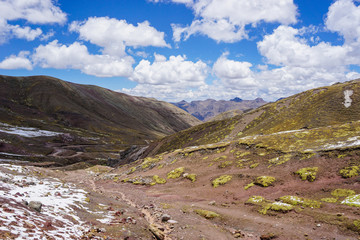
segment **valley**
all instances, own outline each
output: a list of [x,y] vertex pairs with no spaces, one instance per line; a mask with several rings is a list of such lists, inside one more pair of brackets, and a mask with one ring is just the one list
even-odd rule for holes
[[[0,128],[1,189],[5,194],[1,198],[1,211],[7,214],[1,216],[0,236],[5,239],[16,239],[26,233],[26,240],[42,236],[56,240],[56,234],[69,234],[70,239],[278,239],[360,239],[360,104],[360,79],[347,82],[314,89],[291,96],[227,118],[202,123],[180,109],[161,109],[168,104],[142,99],[146,106],[161,105],[156,114],[138,129],[134,123],[132,131],[121,121],[111,123],[104,118],[106,124],[93,128],[103,121],[82,120],[85,125],[72,123],[65,127],[64,120],[60,120],[39,107],[34,108],[15,100],[11,104],[16,107],[1,108],[8,114],[2,116]],[[69,200],[60,217],[48,210],[62,199]],[[23,202],[42,201],[43,210],[38,211]],[[156,122],[151,126],[146,124],[159,118],[158,113],[168,122]],[[43,189],[47,186],[40,196],[32,195],[31,189]],[[71,222],[75,227],[61,230],[61,226]],[[147,126],[146,137],[141,138],[142,128]],[[38,113],[33,115],[27,115],[30,108]],[[88,89],[84,85],[75,87],[82,89]],[[175,115],[183,118],[175,120]]]

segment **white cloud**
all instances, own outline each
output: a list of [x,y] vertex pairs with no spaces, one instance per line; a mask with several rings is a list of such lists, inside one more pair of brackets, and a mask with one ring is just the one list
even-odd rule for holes
[[253,87],[257,85],[257,81],[255,80],[254,75],[251,69],[252,64],[248,62],[241,62],[227,59],[228,53],[225,53],[217,60],[213,66],[213,72],[223,83],[229,87],[238,89],[240,88],[242,89],[248,87]]
[[298,36],[301,32],[297,29],[287,26],[279,26],[272,34],[265,36],[263,40],[257,43],[259,51],[267,59],[268,63],[280,66],[302,67],[306,68],[313,67],[321,67],[329,69],[337,68],[345,66],[347,63],[347,58],[348,54],[352,49],[346,46],[332,46],[330,43],[322,42],[314,46],[310,46],[305,39]]
[[41,45],[35,49],[35,53],[33,55],[33,59],[34,63],[44,68],[69,69],[77,69],[87,74],[102,77],[109,77],[118,76],[129,77],[132,73],[132,65],[134,62],[133,58],[126,56],[121,58],[108,55],[93,55],[89,53],[86,46],[76,42],[68,46],[60,44],[55,40],[46,45]]
[[157,31],[154,27],[150,26],[150,22],[146,21],[139,23],[135,26],[126,22],[126,20],[122,20],[106,17],[92,17],[83,22],[73,22],[70,26],[70,30],[79,33],[80,39],[88,41],[103,48],[103,54],[125,56],[125,46],[138,47],[154,46],[157,47],[170,47],[164,40],[164,33]]
[[204,62],[200,61],[195,62],[187,61],[185,56],[171,56],[168,60],[162,55],[155,54],[155,59],[152,64],[147,60],[141,60],[139,64],[135,67],[133,75],[129,78],[132,80],[142,84],[165,85],[173,85],[181,88],[188,87],[192,87],[199,86],[203,84],[207,76],[208,68]]
[[338,0],[331,5],[329,9],[325,23],[327,28],[332,31],[337,32],[344,37],[347,44],[354,42],[360,42],[360,6],[356,6],[352,0]]
[[190,4],[194,11],[196,16],[196,18],[190,26],[183,27],[174,23],[172,26],[174,32],[173,37],[175,41],[179,41],[182,39],[187,39],[192,35],[197,33],[205,35],[219,42],[235,42],[247,37],[246,26],[250,25],[254,26],[263,21],[263,22],[287,24],[296,23],[297,8],[293,1],[294,0],[269,0],[265,1],[261,0],[254,0],[250,1],[244,0],[199,0],[194,3]]
[[23,19],[31,23],[37,24],[60,23],[65,23],[67,18],[65,13],[57,6],[53,2],[55,1],[49,0],[2,0],[0,3],[0,16],[4,19],[9,21],[14,20]]
[[60,8],[55,5],[52,0],[2,0],[0,3],[0,44],[5,42],[11,38],[21,38],[26,40],[31,41],[38,37],[42,35],[43,31],[39,28],[34,29],[29,26],[25,26],[13,25],[9,22],[16,20],[25,20],[31,24],[49,24],[58,23],[62,24],[66,22],[66,14],[62,12]]
[[16,26],[11,26],[11,30],[13,34],[15,37],[25,39],[29,41],[33,41],[34,39],[38,37],[42,34],[42,30],[40,28],[32,29],[28,26],[24,27],[20,27],[19,25],[14,25]]
[[18,56],[14,55],[12,55],[4,59],[4,60],[0,62],[0,69],[19,69],[24,68],[22,69],[32,70],[33,67],[31,61],[26,57],[30,54],[29,53],[28,51],[23,51],[19,53]]

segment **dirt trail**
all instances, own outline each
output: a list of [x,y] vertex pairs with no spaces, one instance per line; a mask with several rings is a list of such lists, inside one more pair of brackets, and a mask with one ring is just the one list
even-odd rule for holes
[[166,240],[172,240],[172,238],[168,235],[170,234],[172,230],[171,229],[168,225],[161,222],[155,217],[154,218],[153,213],[144,207],[138,205],[133,201],[126,196],[123,192],[118,191],[114,191],[103,188],[101,190],[96,186],[96,182],[92,179],[89,180],[89,181],[92,191],[107,195],[113,198],[119,199],[118,196],[120,196],[120,199],[128,205],[138,210],[150,226],[152,226],[160,230],[160,231],[164,238],[160,238]]

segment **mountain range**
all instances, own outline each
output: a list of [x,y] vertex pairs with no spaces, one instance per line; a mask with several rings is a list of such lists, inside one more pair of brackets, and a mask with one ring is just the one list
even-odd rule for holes
[[194,101],[188,102],[184,100],[177,103],[172,103],[176,106],[188,112],[197,118],[202,121],[206,121],[210,120],[219,114],[233,110],[239,110],[235,112],[240,115],[242,112],[257,108],[267,103],[267,102],[260,98],[253,100],[243,100],[237,97],[228,101],[224,100],[219,100],[209,99],[201,101]]

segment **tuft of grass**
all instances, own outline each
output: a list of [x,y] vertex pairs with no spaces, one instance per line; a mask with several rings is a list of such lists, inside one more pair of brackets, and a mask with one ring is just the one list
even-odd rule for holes
[[218,187],[219,185],[223,185],[230,181],[232,178],[232,176],[230,175],[223,175],[219,177],[212,181],[212,184],[214,188]]
[[166,179],[162,178],[157,175],[154,175],[153,177],[153,181],[158,184],[165,184],[166,183]]
[[295,174],[298,174],[303,181],[308,180],[306,181],[312,182],[316,179],[316,175],[318,170],[318,167],[306,167],[308,168],[303,168],[298,170]]
[[354,207],[359,207],[360,209],[360,194],[356,195],[352,195],[345,198],[341,203],[342,204],[343,204]]
[[360,171],[359,167],[357,166],[354,166],[350,167],[345,167],[345,168],[340,170],[340,175],[344,178],[349,178],[354,177],[359,175]]
[[337,197],[345,197],[353,195],[355,195],[355,191],[348,189],[336,189],[332,191],[331,194],[332,196]]
[[250,169],[254,169],[255,168],[259,165],[259,163],[255,163],[251,165],[250,164]]
[[335,198],[322,198],[321,201],[323,202],[332,203],[336,203],[337,201],[337,199]]
[[180,167],[178,168],[177,168],[171,171],[167,174],[167,178],[170,179],[174,179],[178,178],[184,173],[185,169],[184,167]]
[[196,180],[196,174],[187,174],[186,173],[185,178],[191,180],[191,182],[195,182]]
[[218,213],[211,211],[200,209],[196,209],[193,211],[199,215],[207,219],[212,219],[217,217],[221,217],[220,216]]
[[274,177],[268,176],[260,176],[255,179],[254,184],[259,185],[263,187],[267,187],[271,185],[272,185],[272,184],[276,179]]
[[263,203],[265,200],[265,198],[261,196],[251,196],[247,201],[246,203],[255,204],[255,205]]
[[295,196],[287,195],[279,198],[282,202],[290,204],[295,206],[296,205],[300,205],[304,207],[316,208],[320,208],[322,203],[315,200],[304,198],[299,197]]
[[255,185],[253,181],[252,183],[250,183],[244,187],[244,190],[246,190],[254,186]]

